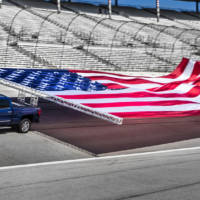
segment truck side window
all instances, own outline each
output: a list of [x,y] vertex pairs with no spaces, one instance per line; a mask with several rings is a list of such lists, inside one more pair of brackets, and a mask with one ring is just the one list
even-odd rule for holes
[[0,109],[5,108],[9,108],[10,107],[9,102],[7,99],[0,99]]

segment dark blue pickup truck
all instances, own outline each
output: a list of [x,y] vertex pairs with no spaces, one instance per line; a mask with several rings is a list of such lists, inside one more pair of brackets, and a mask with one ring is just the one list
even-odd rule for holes
[[30,130],[32,121],[33,122],[39,122],[40,115],[41,111],[40,108],[31,107],[19,104],[12,102],[10,98],[0,94],[0,126],[10,126],[16,129],[20,133],[26,133]]

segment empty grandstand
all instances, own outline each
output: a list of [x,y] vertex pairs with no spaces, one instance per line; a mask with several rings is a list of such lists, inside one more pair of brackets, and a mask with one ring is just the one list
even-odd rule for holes
[[15,0],[5,0],[0,11],[0,36],[1,48],[0,46],[1,67],[24,67],[49,68],[88,69],[110,71],[146,71],[167,72],[173,70],[183,57],[199,60],[200,28],[199,15],[194,12],[180,12],[168,10],[162,10],[161,15],[161,20],[157,24],[156,15],[156,10],[152,9],[139,9],[128,7],[114,7],[113,12],[112,19],[108,18],[107,12],[103,12],[99,13],[98,6],[88,4],[84,5],[76,3],[62,3],[62,12],[58,15],[56,4],[39,0],[35,1]]

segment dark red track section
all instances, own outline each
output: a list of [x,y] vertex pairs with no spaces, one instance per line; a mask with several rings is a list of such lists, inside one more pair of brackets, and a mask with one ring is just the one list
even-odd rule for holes
[[43,101],[40,105],[42,109],[41,123],[33,125],[33,129],[66,142],[87,150],[96,154],[105,153],[124,150],[148,146],[161,144],[184,140],[194,138],[200,137],[200,116],[168,118],[156,118],[134,119],[129,119],[125,120],[123,125],[116,125],[76,111],[52,103],[48,103]]

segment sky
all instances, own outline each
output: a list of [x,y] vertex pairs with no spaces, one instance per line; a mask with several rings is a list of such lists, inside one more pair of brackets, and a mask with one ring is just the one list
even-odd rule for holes
[[[172,0],[160,0],[160,7],[166,9],[184,10],[196,11],[195,10],[196,6],[195,2],[188,2]],[[152,8],[155,7],[156,3],[156,0],[118,0],[119,4],[119,5],[126,6],[131,6],[140,8],[143,7],[148,7]],[[92,2],[95,4],[107,4],[107,0],[70,0],[73,2]],[[114,0],[111,1],[114,3]]]

